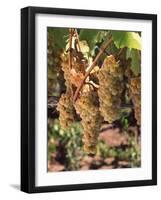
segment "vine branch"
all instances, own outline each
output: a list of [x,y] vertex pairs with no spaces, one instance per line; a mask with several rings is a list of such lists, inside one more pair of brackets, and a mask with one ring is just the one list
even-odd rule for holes
[[76,44],[78,47],[78,51],[81,51],[79,40],[79,38],[78,33],[76,28],[75,30],[75,35],[76,39],[75,40]]
[[71,52],[72,44],[73,30],[71,29],[69,29],[69,55],[68,53],[69,57],[69,64],[70,70],[72,67],[72,57]]
[[95,66],[98,60],[107,47],[111,44],[112,40],[112,36],[110,39],[103,44],[99,50],[99,51],[93,62],[88,70],[85,75],[84,79],[81,81],[79,86],[76,90],[73,98],[73,102],[75,102],[77,100],[78,96],[79,93],[83,86],[83,85],[85,82],[90,73]]

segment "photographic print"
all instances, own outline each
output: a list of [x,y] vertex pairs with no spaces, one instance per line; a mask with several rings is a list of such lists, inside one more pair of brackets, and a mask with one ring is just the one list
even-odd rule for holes
[[141,72],[141,32],[86,29],[47,27],[47,39],[48,85],[48,172],[62,171],[85,170],[113,169],[122,168],[131,168],[140,167],[141,163]]
[[94,189],[150,185],[157,185],[157,50],[157,16],[153,14],[146,14],[115,12],[35,7],[28,7],[21,10],[21,190],[29,193],[38,192],[49,192],[75,190]]

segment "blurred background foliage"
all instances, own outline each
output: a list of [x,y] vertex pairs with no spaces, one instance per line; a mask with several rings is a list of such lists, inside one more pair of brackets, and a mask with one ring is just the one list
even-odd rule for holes
[[[109,124],[103,124],[99,136],[99,141],[97,145],[97,151],[95,155],[87,155],[83,150],[81,125],[79,121],[74,123],[68,130],[63,130],[60,126],[58,118],[60,114],[52,107],[56,106],[58,100],[61,94],[66,90],[64,82],[63,73],[60,66],[61,60],[60,55],[67,47],[68,39],[69,37],[67,28],[55,28],[49,27],[47,33],[48,33],[47,50],[48,78],[48,172],[57,171],[82,170],[97,169],[127,168],[132,167],[139,167],[141,163],[140,130],[135,121],[133,112],[123,112],[120,120],[113,125]],[[136,75],[140,72],[139,57],[136,49],[141,49],[139,33],[129,32],[111,31],[97,30],[77,29],[80,41],[85,41],[80,45],[84,45],[84,50],[87,57],[95,58],[103,41],[112,35],[114,41],[112,44],[101,57],[99,62],[103,62],[106,55],[113,54],[118,54],[120,46],[127,48],[127,58],[130,57],[135,58],[135,63],[132,63],[131,69]]]
[[[81,127],[79,122],[73,123],[69,130],[65,130],[61,129],[58,119],[55,119],[53,123],[48,123],[48,163],[49,171],[79,170],[94,169],[122,168],[133,167],[140,167],[140,147],[138,139],[135,133],[136,130],[130,132],[130,130],[121,133],[117,133],[116,139],[115,136],[116,132],[114,130],[106,131],[100,133],[99,141],[97,145],[97,151],[95,155],[88,155],[83,151],[82,137]],[[108,132],[111,138],[108,138]],[[110,139],[114,140],[112,143]]]

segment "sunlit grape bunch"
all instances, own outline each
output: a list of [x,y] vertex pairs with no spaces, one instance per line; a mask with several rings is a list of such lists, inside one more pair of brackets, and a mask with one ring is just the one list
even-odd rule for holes
[[75,112],[71,98],[71,94],[68,92],[64,93],[66,94],[62,94],[60,98],[57,106],[57,110],[59,111],[59,116],[60,124],[63,129],[69,128],[72,123],[74,122],[76,113]]
[[109,122],[110,123],[120,118],[120,114],[121,96],[124,89],[123,77],[124,73],[123,67],[119,66],[118,62],[116,62],[115,57],[112,55],[106,57],[100,70],[98,75],[99,83],[98,95],[99,97],[100,109],[99,107],[102,117],[103,115],[104,120]]
[[62,70],[64,73],[65,84],[66,86],[66,91],[67,91],[71,92],[72,90],[71,77],[70,79],[71,74],[70,76],[71,70],[71,69],[69,65],[69,61],[68,54],[67,54],[63,52],[61,55],[61,61],[62,59],[61,64]]
[[141,123],[141,77],[134,77],[136,78],[131,78],[130,81],[130,96],[134,105],[134,109],[135,119],[137,120],[137,124],[140,125]]
[[100,115],[99,108],[98,104],[99,105],[97,93],[93,88],[93,87],[86,84],[87,85],[84,85],[82,92],[80,96],[77,100],[75,104],[75,106],[77,114],[79,114],[81,118],[81,122],[83,129],[83,138],[84,148],[85,152],[93,154],[96,152],[96,147],[98,136],[99,131],[101,126],[102,121],[102,117]]

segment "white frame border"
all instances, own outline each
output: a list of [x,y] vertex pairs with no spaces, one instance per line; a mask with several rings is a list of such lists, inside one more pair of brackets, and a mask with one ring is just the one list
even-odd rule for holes
[[[44,14],[36,14],[35,25],[35,53],[36,57],[35,63],[36,77],[35,81],[36,89],[35,101],[36,109],[36,119],[35,124],[36,130],[35,134],[36,140],[35,159],[35,182],[36,186],[50,186],[74,184],[89,183],[111,182],[124,181],[147,180],[152,178],[152,102],[152,20],[145,20],[123,19],[113,18],[73,16]],[[76,171],[68,172],[58,172],[48,173],[47,170],[47,27],[64,27],[89,28],[119,30],[125,30],[142,31],[142,44],[141,65],[142,75],[141,79],[142,83],[142,98],[141,103],[142,107],[141,148],[141,167],[139,168],[120,169],[104,170]]]

